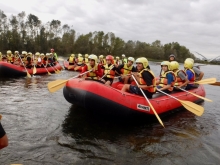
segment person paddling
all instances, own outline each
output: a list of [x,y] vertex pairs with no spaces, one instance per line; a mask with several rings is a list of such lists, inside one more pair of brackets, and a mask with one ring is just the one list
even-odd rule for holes
[[98,65],[98,59],[96,55],[92,54],[88,56],[89,63],[85,65],[82,69],[82,70],[81,74],[90,70],[91,70],[93,71],[89,72],[82,77],[85,77],[87,79],[93,79],[97,80],[100,79],[98,78],[102,76],[102,72],[101,67],[102,66]]
[[149,69],[148,68],[148,61],[145,57],[141,57],[136,60],[137,70],[139,72],[131,72],[132,76],[133,74],[136,80],[137,80],[138,84],[134,85],[126,84],[124,84],[123,88],[120,90],[124,92],[129,92],[138,95],[143,95],[140,89],[141,88],[146,96],[148,97],[146,98],[152,98],[152,96],[156,91],[156,79],[153,72]]
[[158,79],[157,82],[157,88],[167,93],[171,93],[173,90],[176,79],[176,78],[175,74],[171,70],[170,66],[170,62],[168,61],[164,61],[161,63],[161,67],[162,71],[160,77],[159,81]]

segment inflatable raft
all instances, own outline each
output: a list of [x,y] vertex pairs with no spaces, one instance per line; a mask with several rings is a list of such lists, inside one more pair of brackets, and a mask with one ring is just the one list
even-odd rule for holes
[[83,67],[81,66],[73,65],[69,65],[69,62],[68,61],[64,61],[63,63],[64,67],[66,70],[77,71],[81,72]]
[[[27,74],[27,73],[24,67],[20,66],[21,65],[16,65],[9,63],[1,61],[0,62],[0,75],[6,77],[15,77],[26,76]],[[62,69],[62,66],[58,63],[56,63],[56,65],[52,67],[42,68],[36,68],[36,72],[35,75],[46,74],[47,74],[49,70],[50,73],[53,73],[54,72]],[[33,73],[33,68],[29,69],[30,68],[26,68],[28,72],[28,73],[32,75]]]
[[[144,97],[137,95],[131,94],[127,92],[122,92],[121,89],[123,85],[119,82],[113,83],[111,87],[103,84],[99,82],[88,80],[84,80],[76,78],[77,79],[70,79],[66,84],[63,90],[64,98],[69,102],[73,104],[79,104],[89,110],[103,114],[110,115],[123,116],[123,117],[132,115],[137,114],[141,114],[154,115],[154,114]],[[149,99],[154,108],[158,114],[162,114],[173,110],[182,107],[182,104],[178,101],[170,97],[160,93],[154,94],[152,99]],[[173,92],[171,95],[179,99],[194,102],[199,102],[204,101],[186,92],[179,91],[177,92]],[[189,91],[201,96],[205,96],[205,92],[204,88],[202,85]]]

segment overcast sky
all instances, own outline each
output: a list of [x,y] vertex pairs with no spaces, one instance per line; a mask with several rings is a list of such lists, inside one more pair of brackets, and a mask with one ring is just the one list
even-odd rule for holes
[[45,23],[54,19],[61,21],[62,25],[67,24],[70,26],[72,25],[74,30],[78,33],[85,34],[96,31],[113,32],[116,36],[121,38],[126,41],[131,40],[135,41],[138,40],[144,42],[151,43],[159,39],[163,45],[170,42],[176,42],[187,47],[192,53],[198,52],[208,58],[216,57],[220,55],[220,0],[80,0],[31,0],[27,1],[21,0],[7,0],[0,2],[0,8],[7,16],[16,15],[24,10],[27,16],[30,13],[35,15],[44,23]]

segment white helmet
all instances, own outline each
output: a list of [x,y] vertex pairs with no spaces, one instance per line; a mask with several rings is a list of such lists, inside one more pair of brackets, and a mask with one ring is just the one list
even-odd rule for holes
[[125,54],[122,54],[122,57],[125,57]]
[[128,60],[133,62],[134,64],[135,59],[133,57],[129,57]]
[[92,59],[96,61],[94,62],[97,63],[98,59],[96,55],[92,54],[90,55],[89,55],[88,59]]

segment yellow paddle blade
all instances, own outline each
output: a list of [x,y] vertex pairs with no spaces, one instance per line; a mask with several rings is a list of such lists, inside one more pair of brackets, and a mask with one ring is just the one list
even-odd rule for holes
[[64,87],[66,83],[68,80],[64,80],[58,79],[60,80],[54,80],[56,81],[49,82],[47,86],[49,91],[52,92],[54,92]]
[[31,76],[27,71],[27,77],[30,78],[31,78]]
[[37,70],[35,66],[34,66],[33,70],[33,74],[36,74]]
[[48,75],[52,75],[51,74],[48,70]]
[[[161,125],[165,128],[163,123],[159,116],[158,115],[156,111],[148,99],[148,104],[149,104],[154,113]],[[142,90],[141,87],[140,89]],[[146,99],[146,98],[145,97],[145,99]]]
[[198,116],[201,116],[204,112],[204,108],[201,106],[189,101],[179,100],[182,105],[188,110]]
[[59,72],[55,70],[54,70],[56,74],[59,74]]
[[195,82],[197,84],[211,84],[216,82],[217,81],[216,78],[207,78],[209,79],[205,79]]

